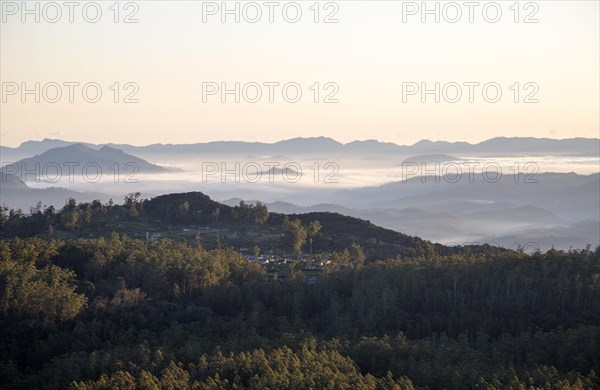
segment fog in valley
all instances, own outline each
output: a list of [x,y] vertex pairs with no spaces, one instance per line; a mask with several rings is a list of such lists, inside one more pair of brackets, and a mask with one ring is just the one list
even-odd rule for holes
[[2,148],[2,205],[28,210],[39,202],[61,208],[71,196],[78,201],[100,200],[120,204],[128,193],[139,192],[147,199],[163,194],[200,191],[231,206],[241,201],[266,203],[271,211],[283,213],[303,213],[313,211],[334,212],[367,220],[384,227],[444,244],[487,243],[514,249],[521,247],[528,251],[555,247],[565,249],[599,245],[600,239],[600,186],[598,141],[593,139],[550,140],[544,139],[494,139],[478,144],[433,142],[425,141],[409,146],[369,141],[342,144],[327,138],[289,139],[275,144],[232,142],[186,145],[154,145],[143,147],[124,145],[97,145],[48,140],[25,143],[17,148]]

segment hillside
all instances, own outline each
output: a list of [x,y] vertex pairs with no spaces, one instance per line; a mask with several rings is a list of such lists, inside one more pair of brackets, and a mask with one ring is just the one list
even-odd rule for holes
[[[233,207],[217,202],[200,192],[161,195],[149,200],[142,200],[132,195],[123,205],[104,205],[100,202],[80,204],[70,203],[55,214],[45,213],[14,221],[5,221],[0,237],[7,238],[26,235],[46,235],[51,225],[54,234],[65,238],[107,236],[114,232],[143,239],[148,234],[193,242],[201,234],[203,244],[209,248],[220,245],[249,248],[256,246],[282,254],[291,254],[292,250],[286,241],[285,220],[291,221],[298,220],[305,226],[316,220],[322,226],[310,248],[316,253],[341,252],[355,244],[362,246],[367,259],[402,258],[434,254],[443,255],[465,253],[499,253],[505,251],[488,245],[461,247],[448,247],[377,226],[368,221],[335,213],[323,212],[314,212],[302,214],[289,214],[269,213],[265,223],[256,223],[256,206],[241,204]],[[308,253],[309,244],[306,238],[300,248]]]
[[[479,252],[493,252],[497,251],[488,245],[457,248],[444,246],[377,226],[368,221],[336,213],[326,212],[311,212],[302,214],[290,214],[270,213],[266,224],[274,230],[280,229],[285,217],[290,220],[299,219],[304,225],[308,225],[311,221],[319,221],[322,227],[319,237],[315,242],[314,249],[318,251],[341,251],[355,243],[361,245],[370,259],[415,256],[431,253],[443,254],[462,253],[466,251]],[[206,224],[217,221],[220,225],[232,228],[254,223],[251,216],[245,220],[235,219],[232,212],[237,206],[230,206],[214,201],[202,193],[196,192],[192,193],[163,195],[144,202],[144,208],[149,214],[148,218],[164,218],[170,222]],[[187,201],[187,210],[184,215],[176,213]],[[218,217],[215,217],[215,212],[218,208]]]

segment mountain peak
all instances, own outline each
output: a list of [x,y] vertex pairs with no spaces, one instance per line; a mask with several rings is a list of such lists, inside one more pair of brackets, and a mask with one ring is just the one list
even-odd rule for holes
[[98,149],[99,152],[108,153],[118,153],[122,154],[125,152],[121,149],[116,148],[106,145],[105,145]]
[[287,143],[310,143],[314,142],[341,145],[341,143],[329,137],[321,136],[317,136],[319,137],[297,137],[284,140],[277,142],[276,143],[276,144]]
[[57,147],[49,150],[62,150],[64,151],[75,150],[87,152],[95,150],[87,146],[82,143],[77,143],[75,144],[69,145],[61,147]]

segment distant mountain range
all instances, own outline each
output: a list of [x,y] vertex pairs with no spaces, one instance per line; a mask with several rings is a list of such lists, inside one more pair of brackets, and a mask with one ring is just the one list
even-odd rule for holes
[[[166,173],[172,170],[148,162],[142,159],[126,153],[121,150],[106,145],[97,149],[81,144],[74,144],[55,147],[29,158],[22,159],[11,164],[4,165],[1,171],[15,175],[23,180],[33,178],[44,180],[50,177],[55,178],[59,172],[66,175],[80,176],[87,165],[91,164],[94,166],[87,168],[87,174],[93,177],[98,173],[106,175],[134,173]],[[57,145],[56,141],[52,141],[48,144]]]
[[596,157],[600,155],[600,139],[588,138],[555,139],[523,137],[499,137],[478,143],[437,141],[422,140],[412,145],[401,145],[373,140],[355,141],[344,144],[327,137],[317,137],[313,138],[295,138],[272,143],[232,141],[222,141],[188,144],[155,144],[144,146],[135,146],[124,144],[108,144],[98,145],[86,143],[47,139],[40,141],[28,141],[15,148],[0,146],[1,161],[8,162],[43,153],[51,149],[77,144],[94,149],[106,146],[119,149],[126,153],[150,159],[160,156],[196,157],[208,155],[246,156],[253,155],[321,155],[326,156],[339,155],[358,156],[401,155],[405,156],[438,154],[461,155],[500,155],[504,156],[525,155],[537,156],[546,155],[563,156]]

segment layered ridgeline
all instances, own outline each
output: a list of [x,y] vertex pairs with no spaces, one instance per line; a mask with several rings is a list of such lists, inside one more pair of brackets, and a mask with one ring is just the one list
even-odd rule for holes
[[344,144],[327,137],[316,137],[312,138],[295,138],[272,143],[233,141],[220,141],[190,144],[155,144],[144,146],[136,146],[125,144],[115,144],[101,145],[46,139],[39,141],[27,141],[17,147],[0,146],[0,152],[3,161],[13,161],[45,152],[53,148],[58,148],[77,144],[94,149],[107,146],[119,149],[127,153],[148,159],[173,157],[222,156],[234,156],[263,155],[276,156],[280,155],[317,154],[326,156],[335,155],[343,155],[359,157],[370,156],[386,156],[403,155],[408,156],[446,154],[453,156],[467,154],[506,156],[517,155],[544,156],[582,156],[597,157],[600,152],[600,143],[598,139],[587,138],[555,139],[523,137],[498,137],[478,143],[437,141],[422,140],[412,145],[401,145],[373,140],[355,141]]
[[[106,202],[112,197],[110,193],[101,193],[97,187],[90,191],[78,191],[64,186],[70,183],[95,183],[99,181],[119,183],[138,183],[140,174],[156,174],[176,172],[176,169],[163,167],[126,153],[121,150],[107,146],[103,146],[96,149],[82,144],[66,144],[62,142],[48,142],[47,145],[61,145],[49,149],[33,156],[18,160],[10,160],[10,153],[2,153],[2,157],[0,205],[17,209],[32,206],[41,200],[48,205],[63,205],[67,199],[72,197],[85,202],[90,202],[96,199]],[[39,149],[25,145],[23,149],[35,151]]]
[[97,201],[79,204],[73,198],[61,209],[57,210],[53,207],[44,208],[41,204],[32,208],[28,214],[3,207],[0,236],[4,238],[32,236],[71,238],[97,236],[109,237],[114,232],[141,239],[154,238],[170,238],[186,240],[191,243],[201,240],[205,247],[229,246],[237,249],[244,248],[250,252],[256,246],[277,255],[296,255],[341,252],[355,245],[360,246],[367,259],[402,258],[412,256],[425,256],[429,254],[478,253],[498,253],[505,250],[487,245],[475,245],[460,247],[448,247],[377,226],[365,220],[328,212],[314,212],[302,214],[286,214],[272,213],[259,202],[253,205],[240,202],[236,207],[217,202],[200,192],[158,196],[149,200],[140,199],[140,194],[130,194],[122,205]]
[[48,149],[40,154],[13,162],[7,160],[6,154],[2,158],[3,165],[2,170],[5,174],[12,174],[24,181],[31,180],[47,181],[51,182],[56,179],[64,178],[69,175],[75,178],[80,177],[84,174],[92,177],[115,174],[156,173],[166,173],[172,170],[151,163],[135,156],[126,153],[122,150],[107,146],[102,146],[97,150],[80,143]]
[[[280,213],[334,212],[371,221],[376,225],[433,241],[445,243],[484,242],[515,249],[520,245],[532,250],[558,248],[562,249],[594,247],[600,244],[600,174],[580,175],[573,173],[547,173],[511,175],[506,174],[491,182],[478,173],[471,178],[464,172],[460,178],[445,176],[412,177],[405,181],[397,181],[379,185],[334,191],[321,201],[308,206],[302,199],[267,202],[269,210]],[[241,198],[232,198],[223,202],[232,205],[239,203]],[[244,201],[254,203],[259,197],[246,197]]]

